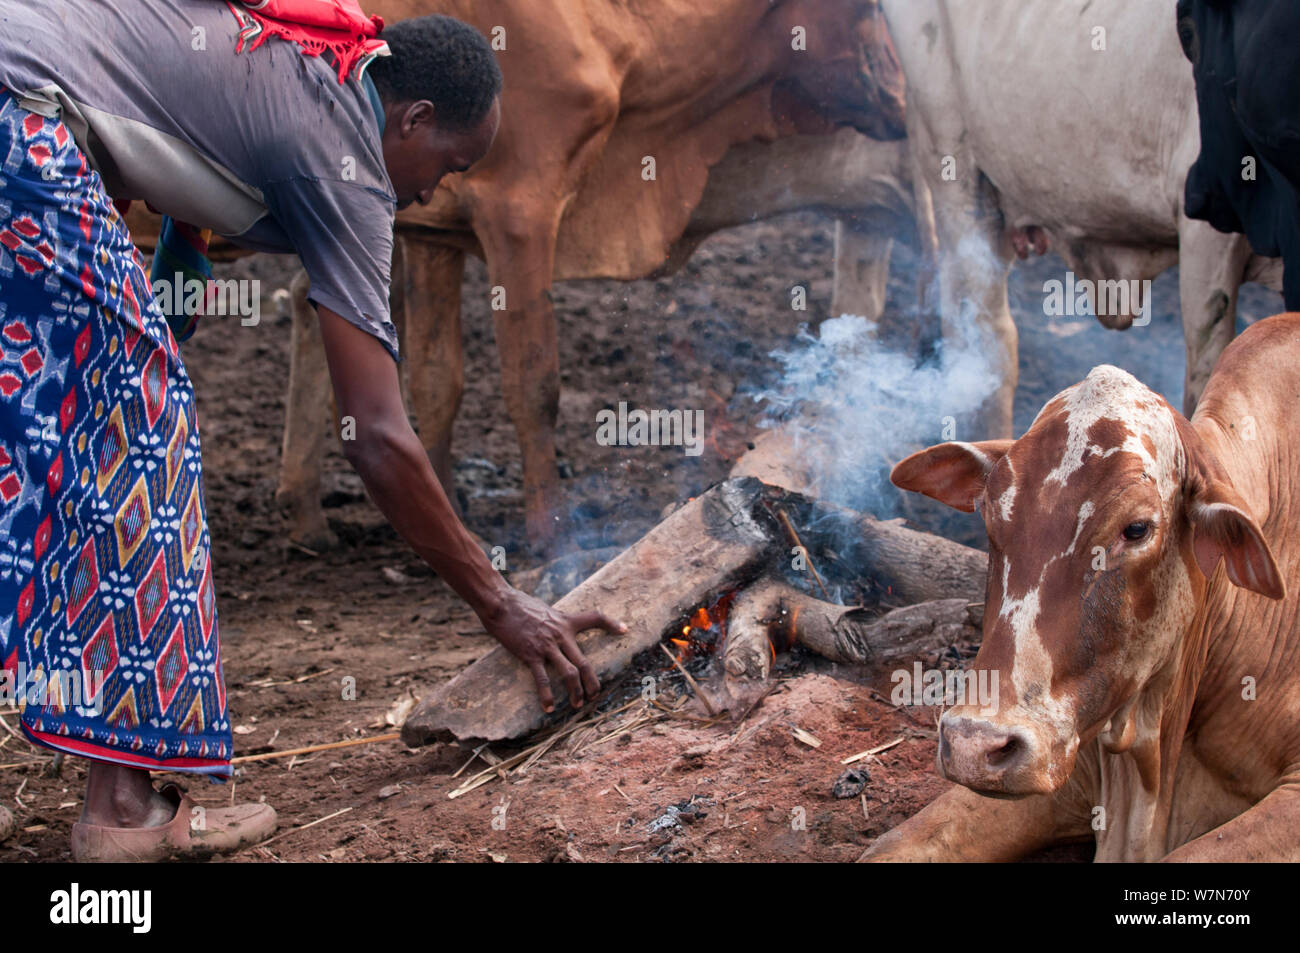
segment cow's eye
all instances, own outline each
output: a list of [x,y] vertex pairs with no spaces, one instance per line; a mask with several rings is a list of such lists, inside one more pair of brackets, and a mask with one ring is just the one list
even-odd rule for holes
[[1129,541],[1138,541],[1146,537],[1149,531],[1149,524],[1144,521],[1138,521],[1130,524],[1124,529],[1123,534],[1124,538]]
[[1177,23],[1177,32],[1185,55],[1194,66],[1200,66],[1200,44],[1195,22],[1190,16],[1179,16]]

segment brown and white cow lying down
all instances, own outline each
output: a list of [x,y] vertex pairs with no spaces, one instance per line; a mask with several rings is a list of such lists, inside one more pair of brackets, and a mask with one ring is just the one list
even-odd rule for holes
[[1048,403],[1021,439],[937,445],[903,460],[893,471],[893,482],[968,512],[979,508],[988,529],[990,552],[984,637],[974,668],[998,674],[995,715],[968,704],[945,711],[940,724],[938,770],[958,785],[874,843],[864,860],[1011,860],[1054,843],[1096,837],[1096,860],[1297,860],[1300,854],[1300,548],[1293,543],[1300,524],[1300,313],[1260,321],[1224,351],[1190,422],[1126,372],[1104,365]]

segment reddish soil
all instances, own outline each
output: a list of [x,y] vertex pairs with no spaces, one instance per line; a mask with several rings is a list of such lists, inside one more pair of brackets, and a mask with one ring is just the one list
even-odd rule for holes
[[[452,801],[446,795],[482,764],[453,780],[470,753],[449,743],[413,751],[391,742],[240,765],[234,785],[182,779],[202,804],[262,798],[277,808],[282,836],[267,848],[247,850],[232,860],[852,860],[879,834],[924,806],[946,786],[934,773],[934,709],[895,710],[859,676],[811,659],[781,674],[781,685],[742,722],[709,725],[669,716],[602,741],[591,733],[558,745],[521,777],[490,783]],[[316,558],[283,546],[286,524],[273,503],[288,364],[288,321],[274,315],[270,294],[290,281],[293,261],[260,257],[225,270],[263,279],[264,320],[254,328],[204,326],[184,348],[200,406],[225,666],[238,755],[382,734],[385,713],[401,698],[451,676],[492,647],[468,609],[407,549],[372,506],[336,449],[328,459],[327,511],[343,545]],[[681,275],[654,281],[573,283],[557,290],[564,374],[560,447],[578,546],[627,545],[654,524],[663,508],[719,481],[756,431],[760,410],[746,394],[773,374],[768,352],[792,343],[798,324],[828,312],[832,224],[811,214],[721,234],[704,245]],[[525,569],[518,453],[499,390],[483,269],[474,263],[466,293],[467,391],[457,429],[458,481],[470,528],[509,553],[511,570]],[[14,811],[21,830],[0,847],[0,861],[65,860],[84,782],[84,762],[69,758],[60,777],[47,776],[50,754],[9,738],[0,751],[0,800]],[[1022,418],[1100,359],[1140,367],[1145,355],[1181,355],[1177,325],[1166,316],[1129,343],[1089,325],[1067,335],[1026,324],[1022,352],[1026,367]],[[705,408],[711,440],[700,458],[671,449],[599,447],[594,439],[595,412],[625,399],[634,406]],[[843,757],[902,737],[902,742],[865,763],[871,775],[862,797],[832,797]],[[791,313],[789,288],[798,283],[809,287],[808,312]],[[904,296],[912,285],[905,258],[893,287]],[[818,749],[795,740],[796,726],[823,741]],[[341,685],[346,676],[356,679],[356,700],[345,700]],[[333,815],[307,831],[284,833]]]

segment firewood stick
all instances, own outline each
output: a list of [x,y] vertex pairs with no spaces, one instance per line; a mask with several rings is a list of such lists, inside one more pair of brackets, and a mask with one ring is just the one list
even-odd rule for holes
[[727,619],[726,636],[722,651],[723,664],[730,690],[733,679],[761,683],[768,678],[774,656],[773,641],[770,635],[771,626],[780,614],[780,595],[784,588],[766,580],[760,580],[737,595],[730,608]]
[[349,806],[324,817],[276,835],[257,845],[259,847],[265,847],[277,840],[327,821],[353,810],[353,807]]
[[243,756],[232,759],[232,764],[281,758],[352,746],[399,740],[401,732],[392,732],[387,734],[365,738],[351,739],[276,752],[272,752]]
[[710,700],[696,681],[667,647],[660,643],[660,647],[684,677],[695,693],[701,700],[711,717],[715,717],[718,713]]
[[894,747],[901,743],[905,739],[901,736],[892,741],[848,757],[841,760],[841,764],[848,765],[868,757],[881,753]]
[[576,715],[566,724],[560,727],[540,742],[468,778],[456,789],[448,793],[448,799],[455,799],[490,781],[497,773],[499,769],[509,771],[530,757],[539,748],[543,745],[549,746],[584,727],[610,719],[642,702],[638,698],[616,709],[582,720]]
[[803,554],[823,596],[828,601],[832,600],[808,550],[804,545],[788,516],[782,508],[777,508],[776,512],[779,519],[790,536],[795,545],[799,547]]
[[487,748],[487,742],[474,749],[469,759],[455,772],[451,776],[453,779],[460,776],[479,756],[480,752]]

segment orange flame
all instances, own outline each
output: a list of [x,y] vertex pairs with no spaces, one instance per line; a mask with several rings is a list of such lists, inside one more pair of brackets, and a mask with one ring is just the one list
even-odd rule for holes
[[736,590],[724,594],[709,605],[696,608],[681,629],[681,638],[670,637],[669,641],[678,648],[678,662],[685,662],[698,655],[709,655],[719,651],[725,639],[725,624],[729,606],[736,594]]

